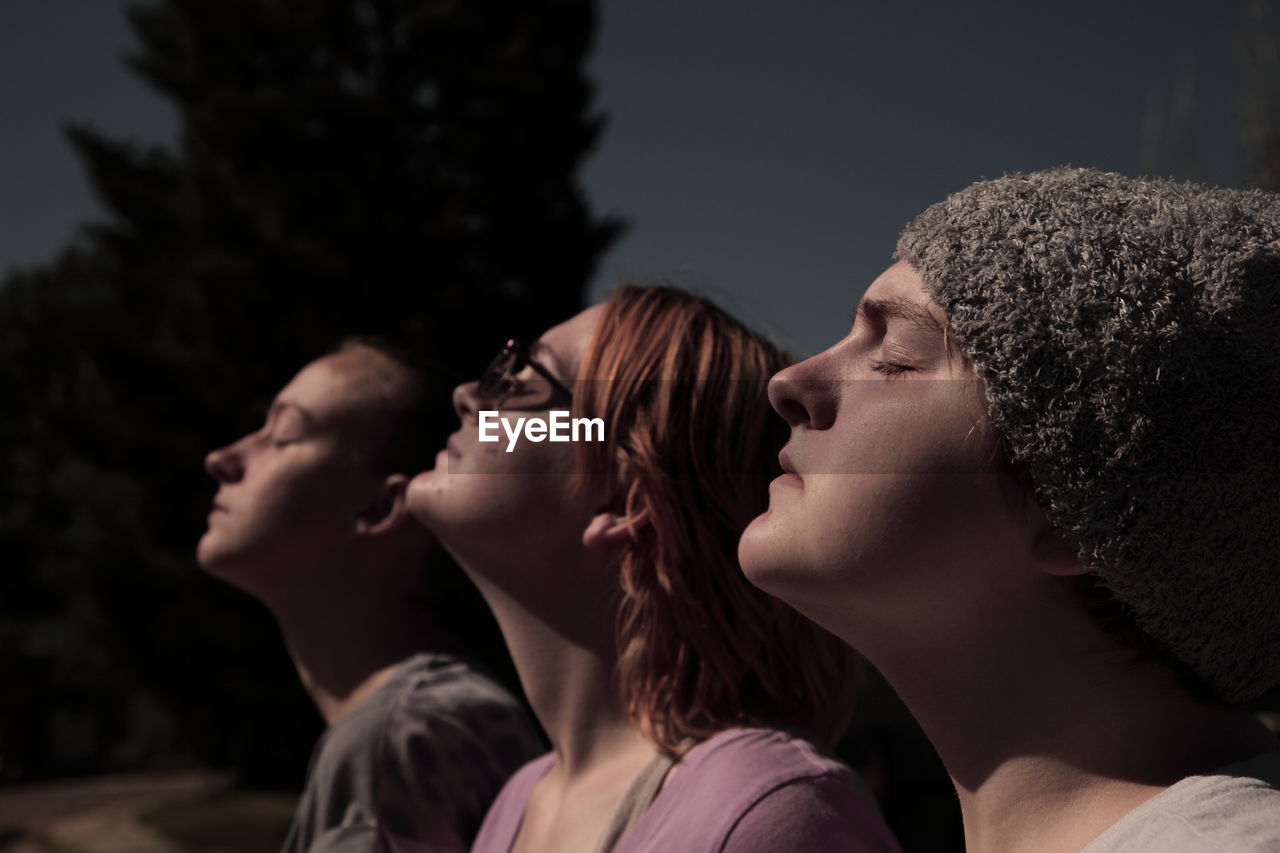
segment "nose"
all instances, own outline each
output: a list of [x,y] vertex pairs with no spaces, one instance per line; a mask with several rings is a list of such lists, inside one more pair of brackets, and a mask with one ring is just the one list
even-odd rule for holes
[[235,444],[211,451],[205,458],[204,463],[205,471],[219,483],[233,483],[238,481],[244,476],[243,464]]
[[452,399],[455,412],[461,421],[465,422],[479,410],[480,400],[477,393],[478,381],[471,381],[459,385],[453,390]]
[[793,429],[802,426],[820,430],[829,428],[834,422],[838,407],[839,385],[838,379],[829,374],[829,366],[824,353],[786,368],[773,376],[769,382],[768,394],[771,405]]

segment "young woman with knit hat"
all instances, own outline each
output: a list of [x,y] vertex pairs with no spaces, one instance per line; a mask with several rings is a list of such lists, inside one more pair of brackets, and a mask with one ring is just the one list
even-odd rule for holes
[[928,732],[957,787],[970,852],[1280,850],[1280,758],[1275,737],[1239,705],[1280,683],[1280,429],[1273,410],[1280,397],[1280,197],[1065,168],[977,183],[929,209],[907,226],[897,247],[899,261],[869,286],[848,337],[822,354],[778,373],[771,382],[770,401],[793,428],[769,507],[745,532],[739,551],[747,576],[860,649],[887,677]]

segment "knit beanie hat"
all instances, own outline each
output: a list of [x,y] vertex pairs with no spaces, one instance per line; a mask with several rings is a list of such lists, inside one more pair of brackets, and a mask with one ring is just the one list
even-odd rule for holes
[[1280,680],[1280,383],[1280,195],[1146,179],[1082,169],[1061,168],[976,183],[920,214],[902,233],[896,254],[916,267],[986,387],[991,413],[1051,521],[1145,632],[1230,704],[1253,698]]

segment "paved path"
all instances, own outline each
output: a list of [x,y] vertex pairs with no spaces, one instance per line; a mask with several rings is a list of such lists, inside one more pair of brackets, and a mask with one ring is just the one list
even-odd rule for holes
[[8,844],[0,843],[2,853],[47,853],[46,841],[57,849],[81,853],[182,853],[181,849],[137,820],[139,814],[168,803],[227,788],[231,782],[228,776],[201,771],[113,775],[0,788],[0,828],[21,830],[21,836]]

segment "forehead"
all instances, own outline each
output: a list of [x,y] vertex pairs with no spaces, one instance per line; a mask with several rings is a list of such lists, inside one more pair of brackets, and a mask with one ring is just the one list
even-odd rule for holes
[[945,314],[932,298],[922,278],[913,266],[903,259],[886,270],[868,287],[862,299],[863,303],[876,301],[901,304],[917,311],[927,312],[937,323],[940,328],[946,325],[947,321]]
[[298,406],[322,423],[347,423],[374,408],[378,397],[374,390],[380,386],[381,378],[377,352],[357,348],[316,359],[301,369],[277,396],[277,402]]
[[[596,305],[584,310],[573,317],[553,327],[543,334],[539,339],[540,349],[552,356],[560,367],[569,372],[576,372],[577,366],[582,362],[589,342],[600,320],[604,309],[603,305]],[[535,351],[535,358],[540,354]]]

